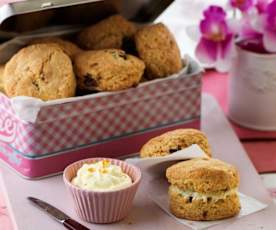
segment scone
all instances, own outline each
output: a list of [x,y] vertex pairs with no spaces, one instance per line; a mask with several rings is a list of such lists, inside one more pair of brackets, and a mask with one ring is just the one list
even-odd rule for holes
[[141,60],[131,55],[127,55],[124,51],[115,49],[106,49],[108,50],[88,51],[84,52],[76,56],[74,62],[75,72],[77,76],[78,82],[78,87],[81,89],[91,90],[106,91],[112,91],[121,90],[136,86],[139,82],[144,72],[145,65]]
[[56,37],[47,37],[43,38],[39,38],[32,40],[30,44],[46,44],[53,43],[57,45],[71,58],[72,58],[76,55],[82,51],[77,45],[69,41]]
[[240,210],[240,203],[237,191],[239,183],[239,177],[237,169],[233,166],[217,159],[202,159],[198,158],[178,163],[168,168],[166,172],[166,176],[170,184],[169,191],[169,204],[171,212],[177,217],[192,220],[215,220],[222,219],[234,216],[238,214]]
[[5,65],[0,65],[0,92],[4,92],[4,89],[3,78]]
[[151,79],[164,78],[170,75],[174,74],[178,72],[182,69],[183,65],[182,64],[180,51],[176,42],[173,36],[165,25],[161,23],[156,24],[143,27],[135,34],[135,38],[136,48],[138,52],[140,58],[144,61],[146,65],[146,69],[147,77]]
[[100,49],[107,49],[114,48],[118,49],[122,48],[124,40],[127,40],[132,37],[136,31],[136,26],[132,23],[128,21],[120,15],[113,15],[101,21],[100,22],[85,29],[79,34],[78,39],[79,46],[85,49],[91,50]]
[[6,94],[11,97],[20,96],[27,96],[39,98],[43,100],[50,100],[75,96],[76,82],[71,61],[68,55],[63,52],[56,44],[38,44],[36,45],[32,45],[22,49],[15,54],[5,66],[4,77],[4,86]]
[[188,147],[193,144],[198,144],[206,154],[211,157],[211,149],[209,144],[207,138],[204,133],[198,130],[194,129],[175,129],[177,130],[170,131],[158,136],[151,139],[144,145],[140,151],[140,155],[142,158],[147,157],[156,157],[165,156],[173,153],[177,151]]

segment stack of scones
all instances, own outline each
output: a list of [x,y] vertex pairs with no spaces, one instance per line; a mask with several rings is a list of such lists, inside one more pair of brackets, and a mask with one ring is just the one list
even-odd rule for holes
[[237,169],[233,166],[220,160],[211,158],[211,150],[205,134],[198,130],[194,129],[177,129],[179,130],[170,131],[148,141],[142,148],[139,155],[144,158],[149,157],[156,157],[165,156],[187,147],[193,144],[197,144],[206,154],[206,158],[197,158],[177,163],[166,169],[166,176],[170,185],[168,190],[170,211],[177,217],[192,220],[202,221],[213,220],[217,220],[231,217],[237,215],[241,208],[238,194],[239,176]]

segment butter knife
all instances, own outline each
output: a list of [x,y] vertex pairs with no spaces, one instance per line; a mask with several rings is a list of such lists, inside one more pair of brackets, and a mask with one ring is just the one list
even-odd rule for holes
[[37,206],[41,209],[47,213],[58,222],[62,224],[63,224],[63,226],[70,230],[89,230],[88,228],[82,225],[68,216],[64,213],[58,209],[51,205],[39,199],[32,197],[28,197],[28,200],[35,204]]

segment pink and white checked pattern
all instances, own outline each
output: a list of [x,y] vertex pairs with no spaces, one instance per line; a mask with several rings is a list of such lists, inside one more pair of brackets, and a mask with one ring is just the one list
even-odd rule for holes
[[37,121],[35,124],[23,122],[15,117],[8,98],[4,96],[0,96],[0,105],[1,113],[11,116],[11,119],[16,120],[17,126],[15,139],[10,145],[25,155],[41,155],[65,150],[69,148],[73,148],[124,135],[167,124],[198,117],[200,116],[200,104],[201,78],[200,73],[192,76],[179,76],[178,78],[168,79],[121,92],[100,97],[87,99],[58,105],[43,107],[39,113]]

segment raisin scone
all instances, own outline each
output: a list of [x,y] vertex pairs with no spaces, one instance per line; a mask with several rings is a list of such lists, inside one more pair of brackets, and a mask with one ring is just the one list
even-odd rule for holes
[[177,129],[172,131],[169,131],[159,136],[155,137],[151,139],[144,145],[140,151],[140,155],[142,158],[147,157],[156,157],[165,156],[195,144],[199,145],[202,150],[211,158],[211,149],[207,138],[205,134],[199,130],[195,129]]
[[143,27],[135,34],[135,38],[136,48],[138,52],[140,58],[145,62],[146,66],[146,71],[148,79],[164,78],[180,71],[184,67],[182,63],[180,51],[178,46],[173,36],[166,26],[161,23],[156,24]]
[[78,83],[78,87],[81,89],[103,91],[114,91],[121,90],[136,86],[138,85],[143,75],[145,66],[143,62],[139,59],[131,55],[127,55],[124,51],[116,49],[108,49],[104,50],[92,51],[87,51],[80,54],[75,57],[74,64],[75,72],[77,76]]
[[119,15],[113,15],[85,29],[79,34],[78,38],[78,42],[81,47],[88,50],[110,49],[111,48],[121,49],[123,45],[124,41],[130,40],[134,35],[136,31],[136,25]]
[[31,41],[30,44],[46,44],[53,43],[57,45],[71,58],[72,58],[76,55],[82,51],[77,45],[67,40],[62,39],[57,37],[46,37],[44,38],[38,38]]
[[241,208],[238,194],[239,176],[237,169],[232,165],[216,159],[202,159],[199,158],[185,161],[176,164],[170,167],[166,171],[166,176],[170,184],[169,191],[169,202],[170,210],[176,217],[181,218],[200,221],[213,220],[217,220],[231,217],[237,215]]
[[39,98],[46,101],[55,99],[71,97],[75,95],[76,85],[76,81],[71,61],[68,55],[63,52],[57,45],[48,43],[50,44],[39,44],[26,47],[18,51],[5,66],[4,77],[3,81],[6,94],[10,97],[21,96],[27,96]]

